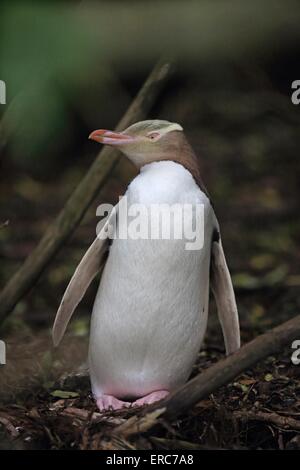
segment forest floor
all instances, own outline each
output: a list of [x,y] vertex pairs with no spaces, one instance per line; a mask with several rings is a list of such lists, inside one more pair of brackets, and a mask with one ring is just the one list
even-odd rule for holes
[[[163,417],[148,415],[144,424],[137,426],[135,418],[139,412],[137,408],[99,413],[91,396],[88,377],[84,375],[80,377],[76,376],[56,383],[46,383],[42,386],[31,386],[26,391],[14,396],[14,400],[0,406],[0,421],[2,428],[1,448],[32,449],[165,449],[299,449],[300,443],[300,368],[291,366],[288,349],[281,360],[271,357],[253,369],[240,376],[234,381],[198,403],[193,409],[172,421],[166,421]],[[201,351],[194,373],[200,372],[223,356],[213,348],[208,348]]]
[[[63,380],[59,378],[82,364],[86,358],[89,315],[96,287],[95,283],[80,306],[61,347],[55,352],[51,346],[50,329],[60,298],[75,267],[93,237],[95,224],[95,202],[70,241],[53,261],[36,286],[17,306],[14,313],[3,326],[0,336],[7,343],[7,364],[1,368],[0,409],[0,448],[69,449],[287,449],[300,448],[300,367],[291,363],[292,345],[274,357],[270,357],[205,399],[172,422],[158,416],[148,416],[148,422],[140,432],[134,424],[135,408],[114,412],[99,413],[91,397],[89,382],[85,376]],[[300,177],[298,151],[300,147],[299,118],[289,100],[273,90],[261,91],[259,86],[241,90],[202,91],[201,83],[189,83],[176,96],[166,95],[156,115],[185,123],[190,140],[201,159],[203,178],[210,193],[221,225],[225,250],[232,275],[240,313],[242,342],[246,342],[299,313],[300,303],[300,224],[299,219]],[[5,203],[1,211],[10,223],[0,230],[1,247],[0,251],[2,280],[7,280],[30,252],[94,157],[90,154],[63,170],[59,176],[42,182],[21,173],[8,176],[1,187],[1,196]],[[208,332],[192,375],[197,374],[224,356],[223,342],[212,301]],[[123,159],[96,201],[116,201],[118,194],[122,194],[135,171]]]

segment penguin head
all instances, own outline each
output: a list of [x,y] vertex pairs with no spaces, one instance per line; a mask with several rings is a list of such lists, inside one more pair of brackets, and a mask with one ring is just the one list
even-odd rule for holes
[[183,137],[183,128],[178,124],[163,120],[145,120],[134,124],[130,126],[122,132],[115,132],[101,129],[94,131],[90,134],[89,138],[103,144],[115,146],[133,162],[138,167],[156,161],[171,159],[171,155],[175,156],[181,145]]

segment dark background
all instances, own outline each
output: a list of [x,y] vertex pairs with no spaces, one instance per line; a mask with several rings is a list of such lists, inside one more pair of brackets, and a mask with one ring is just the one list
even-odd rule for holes
[[[292,82],[300,78],[300,5],[297,1],[229,2],[188,1],[0,2],[0,77],[7,85],[7,105],[0,105],[0,224],[10,221],[0,229],[0,274],[3,287],[34,247],[85,173],[101,148],[86,138],[96,128],[114,128],[157,60],[164,55],[174,57],[177,71],[148,116],[181,123],[201,162],[202,176],[211,195],[222,228],[223,240],[235,288],[240,313],[242,338],[244,342],[299,313],[300,298],[299,201],[300,106],[291,103]],[[21,418],[13,410],[17,402],[27,410],[48,408],[50,391],[57,377],[85,360],[90,313],[97,283],[90,289],[72,322],[60,351],[54,353],[51,347],[50,329],[63,292],[78,262],[94,237],[98,203],[116,201],[135,173],[130,163],[122,159],[78,228],[29,294],[20,301],[14,311],[1,327],[0,337],[7,341],[8,363],[0,372],[4,409],[10,404],[11,420],[17,425]],[[232,409],[251,408],[258,401],[261,409],[282,410],[295,417],[300,411],[299,368],[290,364],[291,350],[286,350],[273,362],[267,363],[218,396],[208,409],[206,418],[195,423],[190,415],[180,429],[182,439],[198,445],[286,448],[297,434],[260,424],[245,431],[242,424],[237,434],[232,429]],[[220,329],[212,312],[207,338],[195,372],[221,357],[224,349]],[[41,447],[64,447],[59,441],[37,433],[36,444]],[[229,416],[229,430],[220,428],[223,419],[220,410]],[[79,440],[71,432],[66,445]],[[93,405],[80,402],[78,406],[88,407]],[[164,438],[175,439],[166,432]]]

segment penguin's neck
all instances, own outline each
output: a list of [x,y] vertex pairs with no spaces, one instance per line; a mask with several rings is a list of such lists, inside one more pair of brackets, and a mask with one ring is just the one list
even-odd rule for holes
[[200,173],[199,161],[195,153],[185,137],[182,139],[182,143],[180,149],[173,157],[173,161],[174,161],[182,165],[185,169],[189,171],[193,177],[195,181],[202,191],[207,194],[207,191],[203,183]]
[[199,162],[196,155],[191,146],[187,140],[183,132],[178,132],[176,136],[176,150],[173,151],[170,159],[177,163],[181,164],[185,168],[189,171],[197,183],[201,179],[200,174]]
[[207,196],[209,196],[201,178],[199,161],[196,155],[188,141],[182,131],[173,131],[168,138],[165,138],[165,143],[161,147],[161,152],[157,154],[155,160],[153,159],[152,161],[160,162],[165,161],[172,161],[183,166],[192,176],[199,187]]
[[[134,202],[146,203],[167,203],[171,204],[179,202],[190,202],[187,198],[191,197],[193,201],[195,195],[199,193],[199,188],[189,171],[182,165],[177,162],[170,160],[163,160],[165,161],[151,162],[141,167],[139,175],[133,180],[129,186],[130,192]],[[190,195],[192,191],[194,196]]]

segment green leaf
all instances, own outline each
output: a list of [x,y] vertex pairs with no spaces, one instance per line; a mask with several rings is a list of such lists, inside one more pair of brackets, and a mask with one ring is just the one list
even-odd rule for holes
[[276,261],[275,256],[269,253],[264,253],[257,255],[253,256],[250,260],[250,264],[253,269],[258,270],[263,270],[272,267],[275,263]]
[[238,288],[251,289],[255,289],[259,287],[260,285],[260,280],[257,278],[247,273],[243,272],[234,275],[232,278],[234,286]]
[[233,385],[237,388],[242,389],[240,390],[244,393],[247,393],[249,391],[249,387],[246,385],[242,383],[236,382]]
[[265,375],[264,380],[267,382],[269,382],[273,380],[273,375],[269,373]]
[[55,397],[56,398],[64,399],[73,398],[79,397],[79,393],[71,391],[56,390],[52,392],[51,391],[51,396]]

